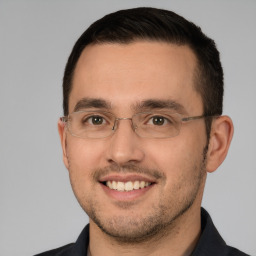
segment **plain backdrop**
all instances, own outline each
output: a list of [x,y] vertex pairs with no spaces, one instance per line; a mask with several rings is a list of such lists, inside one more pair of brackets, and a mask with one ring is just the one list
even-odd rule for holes
[[107,0],[103,1],[27,0],[0,0],[0,171],[0,256],[20,256],[31,255],[75,241],[88,219],[76,201],[69,183],[68,173],[62,162],[62,154],[57,131],[57,120],[62,114],[62,91],[61,86],[64,67],[73,44],[83,31],[95,20],[112,11],[139,6],[153,6],[172,10],[201,26],[202,30],[209,36],[214,38],[220,52],[225,74],[225,86],[224,113],[232,117],[235,127],[235,133],[229,154],[222,166],[215,173],[208,175],[203,205],[210,213],[216,226],[227,243],[240,249],[251,255],[256,255],[256,169],[255,165],[256,155],[256,49],[256,1],[243,0],[215,1],[189,1],[155,0],[135,1]]

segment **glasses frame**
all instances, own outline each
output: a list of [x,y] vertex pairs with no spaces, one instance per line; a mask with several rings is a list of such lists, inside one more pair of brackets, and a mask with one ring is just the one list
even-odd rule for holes
[[[131,117],[116,117],[113,113],[106,111],[81,110],[82,111],[75,111],[66,116],[64,116],[60,117],[60,121],[67,125],[67,129],[72,136],[84,139],[103,139],[113,135],[117,128],[117,122],[121,120],[131,120],[133,130],[139,137],[144,138],[148,138],[163,139],[170,138],[178,136],[183,122],[187,122],[200,119],[207,118],[215,118],[220,116],[218,115],[207,115],[207,114],[196,116],[192,116],[184,117],[182,114],[175,112],[171,114],[176,114],[181,117],[180,118],[181,124],[177,134],[173,136],[161,137],[144,137],[139,135],[136,131],[137,127],[134,125],[133,120],[134,117],[141,114],[157,114],[157,113],[161,114],[170,112],[171,113],[170,111],[160,112],[155,111],[155,112],[148,111],[146,112],[140,112],[135,114]],[[73,133],[72,132],[69,125],[70,115],[74,114],[75,113],[80,113],[80,112],[84,113],[85,112],[107,113],[115,117],[114,124],[112,128],[113,132],[108,135],[104,137],[95,138],[89,137],[84,137],[77,135]]]

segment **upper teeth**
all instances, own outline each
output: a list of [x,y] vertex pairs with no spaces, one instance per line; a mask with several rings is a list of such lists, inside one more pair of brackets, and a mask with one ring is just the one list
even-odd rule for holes
[[112,189],[120,191],[131,191],[135,189],[141,189],[150,185],[151,183],[144,181],[133,181],[135,182],[130,181],[126,182],[116,181],[107,181],[106,184],[110,189]]

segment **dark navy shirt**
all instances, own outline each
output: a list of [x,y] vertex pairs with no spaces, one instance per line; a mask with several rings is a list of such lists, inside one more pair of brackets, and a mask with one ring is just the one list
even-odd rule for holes
[[[227,245],[222,238],[215,227],[210,216],[202,207],[201,214],[202,231],[198,242],[191,256],[248,256],[248,255],[234,248]],[[89,243],[89,223],[83,230],[75,243],[72,243],[59,248],[35,255],[36,256],[87,256],[87,251]]]

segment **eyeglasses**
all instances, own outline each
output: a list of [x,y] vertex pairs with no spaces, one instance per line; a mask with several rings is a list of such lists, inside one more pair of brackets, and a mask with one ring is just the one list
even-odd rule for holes
[[97,111],[78,111],[72,113],[67,116],[61,117],[61,121],[67,124],[67,128],[71,135],[81,138],[90,138],[94,139],[99,138],[104,138],[109,136],[113,134],[117,128],[119,120],[130,120],[132,124],[132,127],[138,136],[145,138],[167,138],[174,137],[178,135],[180,131],[182,123],[207,117],[211,116],[206,115],[187,117],[182,116],[178,113],[168,112],[169,111],[150,112],[146,112],[138,113],[134,115],[130,118],[118,118],[113,114],[109,112]]

